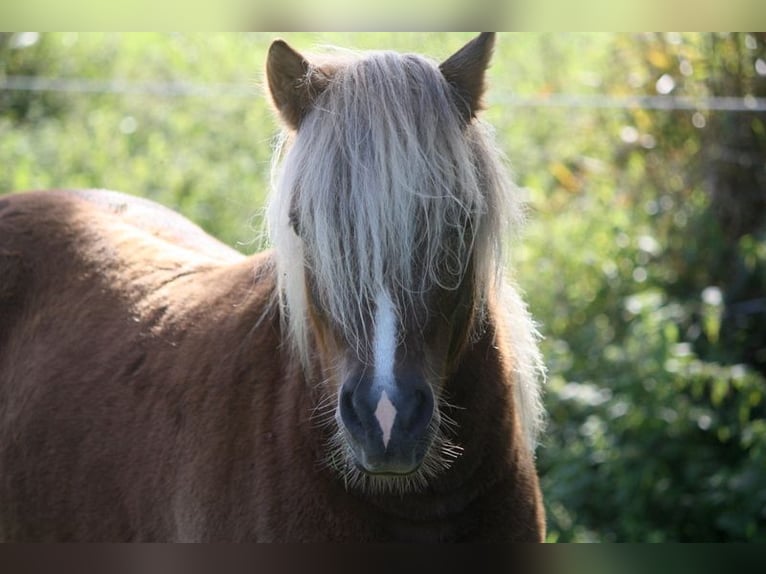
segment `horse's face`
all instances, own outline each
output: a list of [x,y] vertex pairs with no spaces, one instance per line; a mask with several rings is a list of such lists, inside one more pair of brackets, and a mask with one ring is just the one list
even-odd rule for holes
[[[352,482],[403,490],[425,486],[427,479],[447,467],[461,450],[451,442],[444,384],[468,339],[478,307],[472,250],[478,215],[485,206],[477,190],[461,195],[462,187],[479,188],[463,145],[463,132],[478,107],[494,38],[484,33],[436,68],[410,60],[396,60],[384,55],[369,64],[369,70],[394,70],[396,81],[357,70],[334,83],[341,74],[333,67],[313,67],[283,42],[273,43],[267,63],[267,77],[274,103],[288,126],[297,132],[291,153],[293,179],[283,184],[290,193],[274,215],[280,226],[289,221],[290,232],[278,235],[278,253],[297,262],[283,277],[293,329],[300,329],[305,363],[318,364],[331,401],[331,421],[336,430],[329,459]],[[368,90],[389,91],[397,103],[386,102],[378,92],[364,93]],[[420,153],[426,161],[410,158],[411,153]],[[433,127],[449,124],[441,133]],[[423,99],[433,92],[433,102]],[[418,81],[418,72],[429,74]]]
[[335,400],[334,417],[338,431],[335,440],[336,454],[351,460],[356,469],[374,475],[409,475],[422,469],[424,476],[434,474],[449,464],[460,451],[449,441],[450,419],[445,410],[449,405],[443,385],[469,333],[473,308],[470,277],[458,290],[435,289],[423,296],[421,304],[413,305],[407,294],[380,290],[359,318],[362,332],[367,333],[359,345],[344,339],[344,329],[323,311],[323,294],[318,291],[307,271],[307,282],[311,291],[309,307],[313,333],[318,346],[318,358]]

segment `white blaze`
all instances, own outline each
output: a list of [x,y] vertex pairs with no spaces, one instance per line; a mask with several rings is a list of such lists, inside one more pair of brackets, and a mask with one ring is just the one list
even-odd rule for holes
[[393,383],[396,342],[397,337],[396,316],[393,304],[387,292],[383,290],[376,298],[375,329],[374,338],[374,364],[376,381],[385,385],[389,385]]
[[[394,386],[394,371],[397,336],[397,319],[393,303],[388,293],[384,290],[379,293],[376,299],[375,328],[374,341],[374,370],[375,384],[385,388]],[[375,414],[383,434],[383,445],[387,447],[396,415],[396,409],[385,390],[383,390],[376,409]]]

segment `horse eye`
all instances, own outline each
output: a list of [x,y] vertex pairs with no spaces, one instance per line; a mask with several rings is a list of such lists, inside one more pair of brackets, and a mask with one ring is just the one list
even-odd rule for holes
[[289,213],[289,221],[290,225],[297,236],[301,237],[300,225],[300,221],[296,209],[291,209]]

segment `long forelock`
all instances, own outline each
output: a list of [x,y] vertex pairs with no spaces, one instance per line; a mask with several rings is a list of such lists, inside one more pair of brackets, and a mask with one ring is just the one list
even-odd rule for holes
[[[292,342],[303,360],[308,360],[306,271],[310,274],[324,314],[332,320],[349,345],[362,352],[372,337],[375,299],[383,291],[391,294],[400,315],[425,304],[424,296],[434,288],[457,289],[471,260],[477,304],[500,278],[503,260],[502,237],[520,218],[519,207],[501,157],[486,126],[477,119],[465,126],[455,105],[450,88],[434,63],[418,56],[379,51],[339,68],[273,169],[275,190],[269,209],[269,231],[277,253],[279,290]],[[289,222],[297,222],[300,239]]]

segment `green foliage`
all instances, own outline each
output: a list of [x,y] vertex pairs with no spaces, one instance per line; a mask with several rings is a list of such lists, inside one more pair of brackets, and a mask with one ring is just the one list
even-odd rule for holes
[[[653,110],[645,108],[512,107],[503,104],[511,95],[582,94],[712,96],[766,96],[766,38],[762,35],[658,35],[501,35],[490,75],[487,115],[513,165],[520,188],[530,202],[529,225],[513,253],[515,274],[544,333],[543,349],[550,372],[546,396],[549,424],[537,455],[552,541],[766,540],[766,170],[766,118],[762,112],[725,113],[704,109]],[[148,86],[157,82],[184,82],[221,88],[217,97],[116,93],[0,92],[0,193],[49,187],[106,187],[149,197],[178,210],[226,242],[250,254],[260,248],[260,213],[267,191],[272,138],[277,128],[260,88],[262,64],[271,35],[42,34],[35,42],[10,35],[0,36],[0,78],[19,75],[123,81]],[[469,38],[470,34],[288,34],[288,39],[301,50],[323,42],[362,48],[390,48],[445,57]],[[234,86],[252,86],[252,98],[240,96]]]
[[[32,77],[51,73],[49,65],[53,59],[53,45],[48,37],[40,38],[37,33],[14,34],[0,31],[0,81],[7,76]],[[62,113],[65,107],[65,100],[57,95],[43,92],[34,94],[14,91],[0,91],[0,109],[4,117],[10,120],[31,122]]]
[[[587,135],[577,140],[578,149],[549,166],[552,176],[533,200],[536,211],[525,247],[517,252],[518,272],[547,338],[544,347],[551,375],[548,387],[549,428],[538,456],[548,508],[550,540],[683,541],[766,540],[766,422],[764,336],[766,329],[766,227],[761,206],[766,188],[758,167],[730,169],[720,159],[736,148],[737,159],[760,154],[762,168],[766,139],[757,129],[765,114],[742,112],[735,115],[703,110],[653,111],[638,107],[621,112],[595,111],[589,116],[609,148],[598,148]],[[649,35],[638,37],[616,36],[603,89],[617,94],[629,83],[634,93],[653,95],[662,76],[672,77],[677,95],[764,95],[763,84],[752,72],[765,53],[763,38]]]

